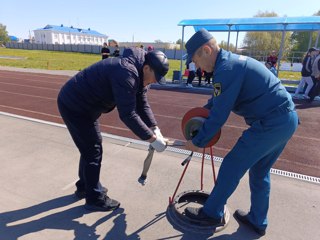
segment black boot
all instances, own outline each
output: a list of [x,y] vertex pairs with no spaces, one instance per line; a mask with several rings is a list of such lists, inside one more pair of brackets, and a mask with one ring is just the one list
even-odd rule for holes
[[86,203],[84,206],[87,210],[94,211],[111,211],[116,209],[119,208],[120,204],[121,203],[117,201],[108,197],[106,194],[102,193],[98,196],[93,198],[86,198]]
[[204,225],[214,225],[215,227],[222,226],[224,225],[223,220],[222,218],[218,219],[213,218],[205,214],[203,210],[203,207],[200,208],[188,207],[185,210],[185,215],[193,221],[200,223]]
[[257,227],[250,222],[248,218],[248,214],[247,213],[243,211],[238,209],[238,210],[235,211],[234,215],[235,219],[236,219],[241,222],[249,226],[257,233],[261,236],[264,236],[266,234],[266,230],[265,229],[261,229]]

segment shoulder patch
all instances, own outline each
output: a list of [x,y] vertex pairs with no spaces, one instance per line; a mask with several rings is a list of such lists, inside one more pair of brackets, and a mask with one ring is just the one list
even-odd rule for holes
[[220,95],[222,90],[221,83],[214,83],[213,86],[213,96],[216,97]]

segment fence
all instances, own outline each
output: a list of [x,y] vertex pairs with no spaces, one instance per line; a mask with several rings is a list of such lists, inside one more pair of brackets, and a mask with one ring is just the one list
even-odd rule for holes
[[[8,48],[17,49],[38,50],[56,51],[71,52],[89,53],[96,54],[100,54],[102,46],[94,45],[71,44],[46,44],[30,43],[26,43],[10,42],[6,44],[7,49]],[[162,51],[166,54],[169,59],[180,59],[181,57],[181,51],[184,55],[185,52],[177,49],[168,49],[162,48],[164,49],[156,49]],[[109,47],[111,53],[116,49],[113,47]],[[120,53],[121,55],[125,47],[120,47]]]
[[[27,43],[10,42],[6,44],[7,48],[19,49],[38,50],[59,51],[68,52],[76,52],[85,53],[100,54],[102,46],[93,45],[69,44],[49,44]],[[283,61],[280,66],[280,71],[300,71],[302,67],[301,63],[304,52],[293,52],[288,55],[283,57]],[[185,50],[160,48],[156,50],[161,50],[166,54],[169,59],[174,59],[178,60],[181,59],[181,54],[185,54]],[[246,50],[247,51],[242,51],[242,54],[248,56],[252,57],[258,60],[258,61],[265,62],[269,52],[250,51]],[[113,47],[109,47],[111,53],[116,49]],[[120,47],[120,53],[121,55],[125,47]]]

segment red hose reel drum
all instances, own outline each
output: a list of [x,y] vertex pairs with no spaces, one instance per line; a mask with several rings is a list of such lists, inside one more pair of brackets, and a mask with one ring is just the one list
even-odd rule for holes
[[[183,134],[186,139],[186,140],[190,140],[195,136],[202,126],[204,122],[209,115],[209,110],[205,108],[201,107],[197,107],[188,111],[183,117],[181,125]],[[206,147],[210,147],[217,143],[220,138],[221,132],[221,128],[210,141],[207,145]]]

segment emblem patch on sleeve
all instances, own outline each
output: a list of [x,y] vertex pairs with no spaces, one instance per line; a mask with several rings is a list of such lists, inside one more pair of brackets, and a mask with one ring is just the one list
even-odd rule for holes
[[221,83],[214,83],[213,86],[213,96],[216,97],[220,95],[222,90],[221,85]]

